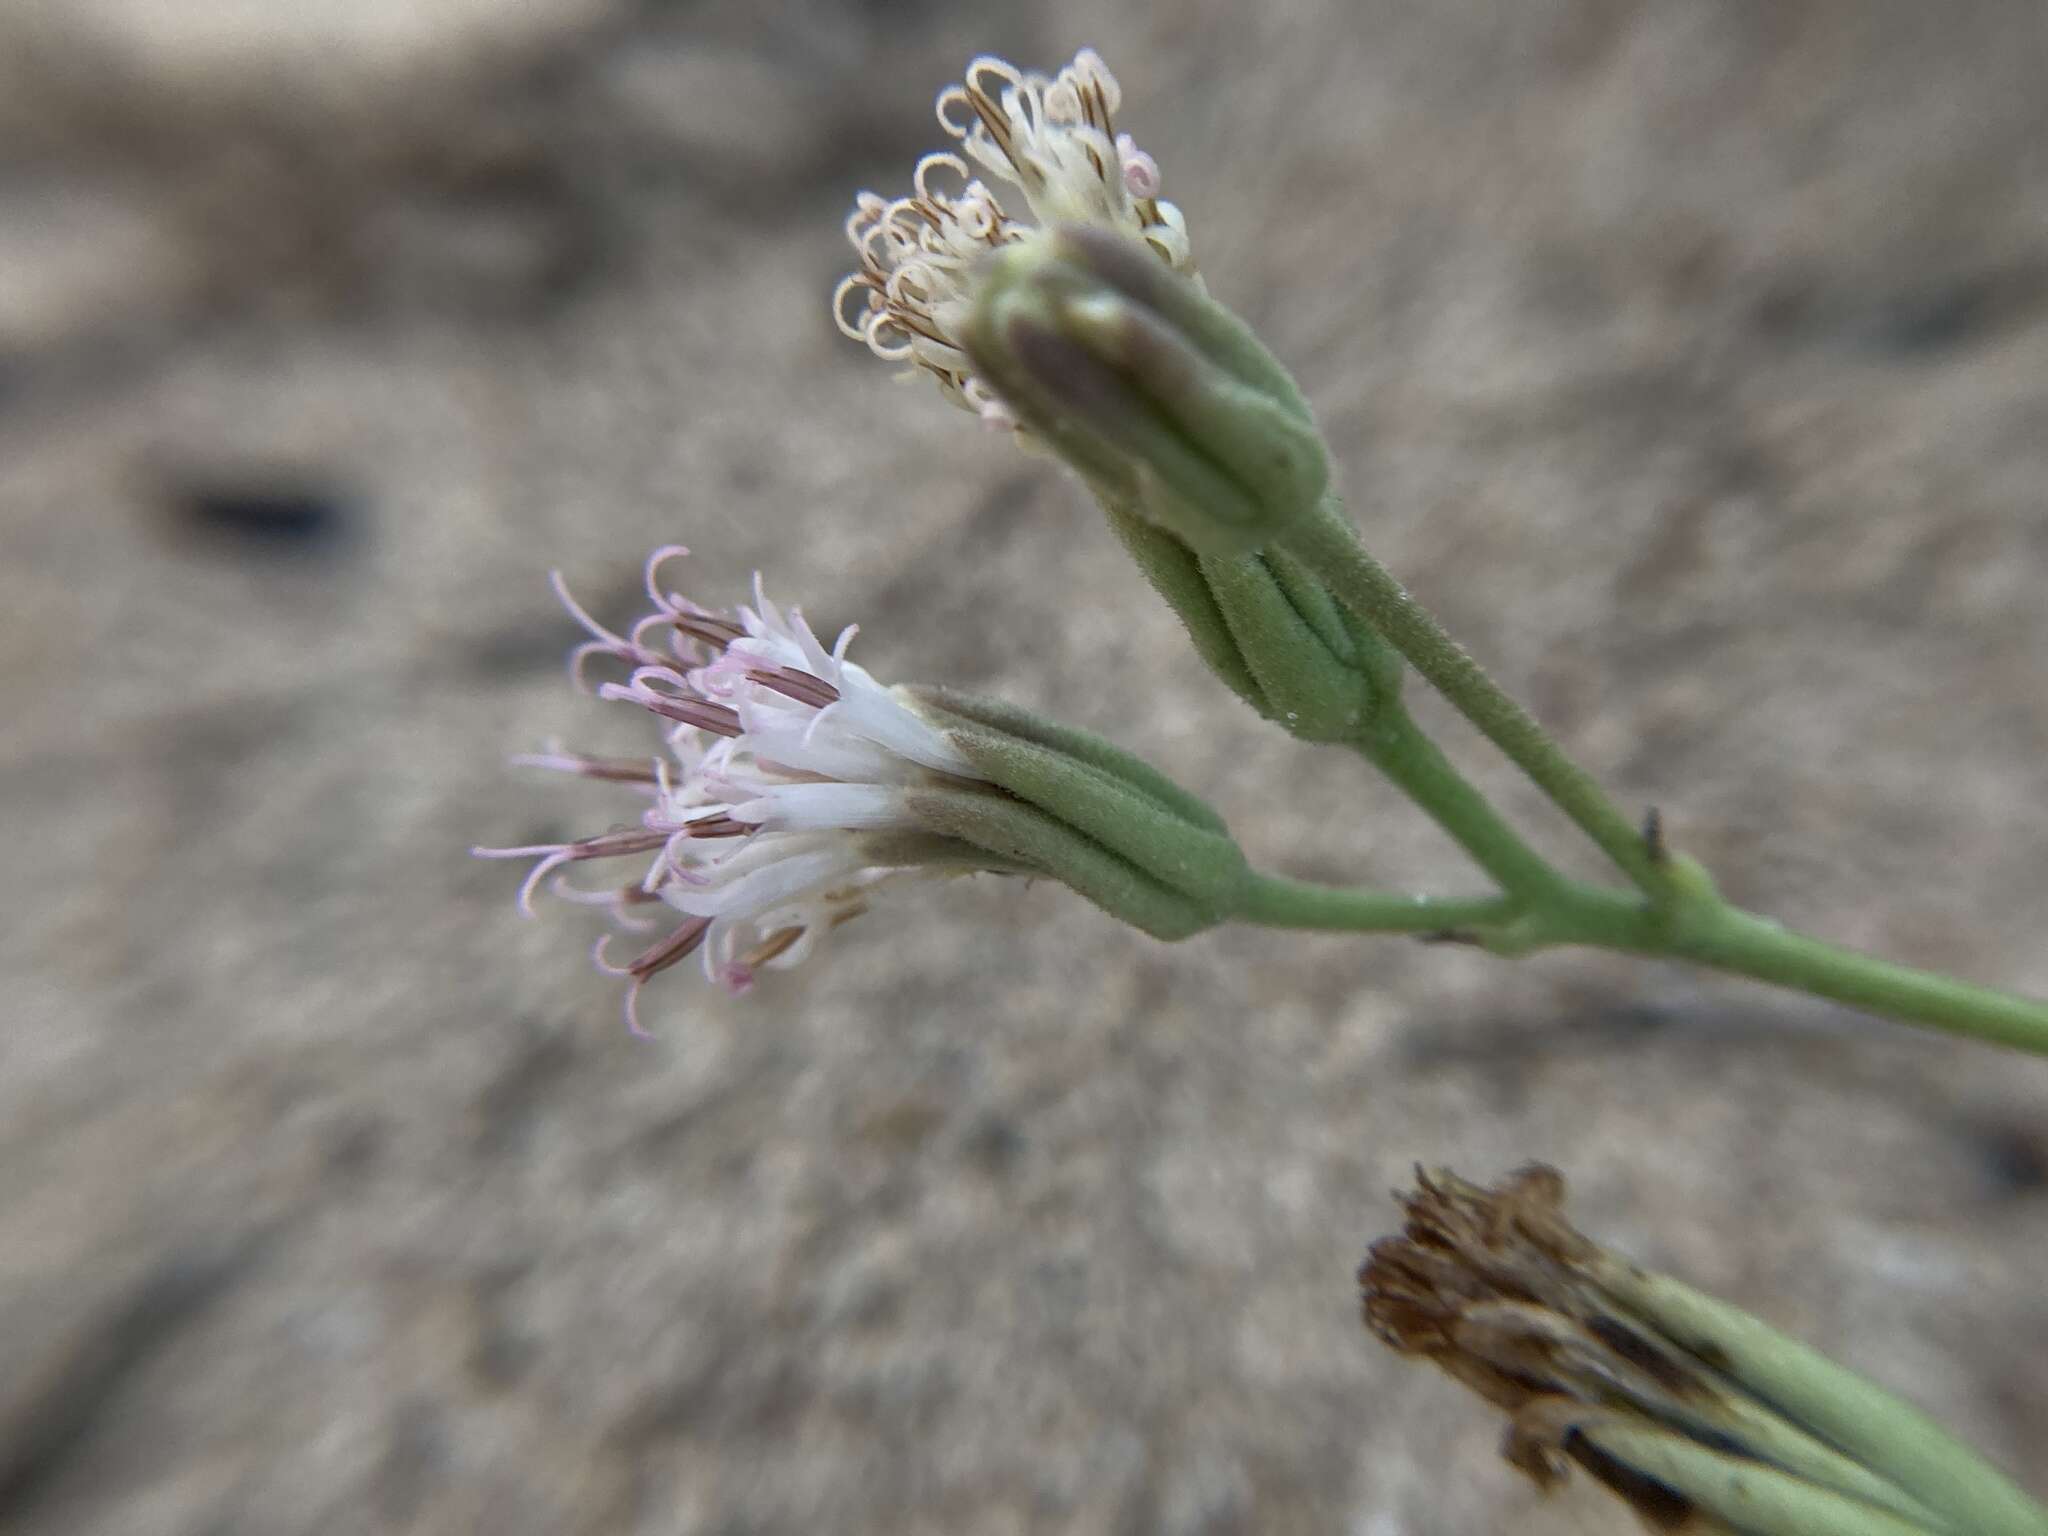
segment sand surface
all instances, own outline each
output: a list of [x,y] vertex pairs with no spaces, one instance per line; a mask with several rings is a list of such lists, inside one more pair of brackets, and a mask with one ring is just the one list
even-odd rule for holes
[[[980,50],[1047,66],[1092,43],[1124,81],[1124,123],[1161,162],[1215,293],[1250,317],[1314,398],[1371,544],[1631,807],[1651,805],[1740,900],[1826,936],[2039,994],[2048,981],[2048,26],[2038,0],[1164,4],[661,4],[603,0],[18,0],[0,12],[0,829],[0,1527],[57,1536],[296,1536],[297,1532],[1624,1533],[1629,1518],[1583,1485],[1546,1499],[1495,1459],[1496,1422],[1446,1380],[1389,1357],[1358,1328],[1352,1272],[1416,1159],[1486,1177],[1532,1156],[1566,1169],[1586,1229],[1776,1319],[1942,1415],[2048,1496],[2048,1066],[1670,968],[1568,952],[1516,963],[1407,942],[1221,931],[1169,948],[1121,929],[1060,889],[988,880],[921,894],[846,929],[820,959],[735,1002],[678,973],[648,993],[653,1045],[627,1037],[584,911],[513,912],[516,871],[463,850],[602,828],[616,801],[503,765],[548,738],[640,750],[642,722],[568,690],[553,565],[609,620],[630,619],[644,551],[686,541],[698,596],[727,601],[756,567],[881,674],[995,692],[1117,737],[1217,804],[1259,863],[1305,877],[1467,889],[1459,856],[1354,760],[1279,737],[1213,684],[1075,488],[840,339],[825,311],[855,190],[894,191],[937,137],[928,102]],[[1539,809],[1470,737],[1444,737],[1518,813]]]

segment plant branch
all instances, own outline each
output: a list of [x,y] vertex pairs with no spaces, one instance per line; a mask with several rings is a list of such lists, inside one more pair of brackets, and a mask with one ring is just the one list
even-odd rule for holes
[[1571,884],[1525,841],[1415,723],[1396,699],[1384,701],[1358,749],[1465,850],[1511,896],[1532,902],[1544,894],[1563,891]]
[[1512,919],[1515,905],[1506,897],[1436,897],[1388,891],[1332,887],[1254,872],[1249,880],[1237,919],[1254,925],[1297,930],[1334,930],[1365,933],[1449,934],[1478,930]]
[[1806,936],[1717,899],[1687,912],[1668,935],[1629,949],[1685,960],[1841,1002],[1881,1015],[2048,1056],[2048,1003],[1967,983],[1942,974],[1907,967]]
[[1666,894],[1666,882],[1637,825],[1621,811],[1591,777],[1568,758],[1541,726],[1494,682],[1478,664],[1364,547],[1331,497],[1316,514],[1299,520],[1284,537],[1284,547],[1321,575],[1338,599],[1374,628],[1550,798],[1639,888],[1657,900]]

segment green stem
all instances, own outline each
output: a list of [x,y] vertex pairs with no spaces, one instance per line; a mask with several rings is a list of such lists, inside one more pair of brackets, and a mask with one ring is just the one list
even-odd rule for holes
[[1376,628],[1578,825],[1647,896],[1647,902],[1563,878],[1522,840],[1395,705],[1360,749],[1459,842],[1518,904],[1510,920],[1479,932],[1482,940],[1505,953],[1570,942],[1693,962],[1849,1004],[1880,1015],[2048,1055],[2048,1004],[1877,959],[1796,933],[1725,903],[1689,859],[1655,856],[1638,829],[1360,544],[1341,514],[1328,504],[1287,538],[1290,551],[1321,574],[1339,600]]
[[1530,899],[1565,889],[1569,883],[1522,838],[1416,725],[1396,700],[1384,701],[1367,736],[1358,743],[1359,750],[1442,828],[1511,896]]
[[1514,903],[1503,897],[1450,898],[1324,886],[1253,872],[1236,918],[1257,925],[1284,929],[1395,933],[1452,933],[1483,928],[1513,919]]
[[1332,497],[1314,516],[1304,518],[1284,537],[1285,548],[1322,576],[1339,600],[1380,633],[1473,724],[1562,809],[1633,883],[1654,897],[1665,893],[1662,871],[1638,829],[1587,773],[1570,760],[1534,719],[1508,696],[1381,564],[1366,551]]
[[1716,901],[1685,912],[1668,937],[1629,947],[1641,952],[1679,958],[1845,1003],[1878,1014],[2048,1056],[2048,1004],[1875,958],[1794,932],[1727,903]]
[[1867,1012],[2048,1056],[2048,1004],[1882,960],[1791,931],[1732,905],[1709,891],[1683,896],[1670,906],[1651,906],[1632,894],[1562,879],[1527,898],[1520,892],[1486,901],[1407,897],[1393,892],[1329,890],[1257,875],[1238,919],[1270,926],[1365,932],[1462,932],[1501,954],[1519,954],[1543,947],[1578,945],[1697,964],[1851,1005]]

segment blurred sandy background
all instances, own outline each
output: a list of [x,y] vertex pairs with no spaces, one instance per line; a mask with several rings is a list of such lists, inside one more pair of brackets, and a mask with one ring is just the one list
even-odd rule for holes
[[590,913],[512,911],[517,870],[462,851],[604,825],[605,794],[502,766],[547,737],[638,749],[641,723],[569,693],[547,567],[623,620],[648,546],[688,541],[698,596],[722,602],[757,565],[880,672],[999,692],[1117,736],[1216,801],[1260,862],[1304,876],[1469,887],[1457,857],[1351,760],[1278,740],[1209,681],[1074,490],[843,342],[825,311],[855,190],[895,190],[938,136],[928,103],[982,49],[1048,67],[1092,43],[1125,83],[1124,124],[1161,160],[1215,291],[1250,316],[1318,402],[1373,545],[1632,806],[1654,802],[1739,898],[1829,936],[2042,994],[2048,969],[2048,17],[2037,0],[1537,0],[1533,3],[703,4],[578,0],[9,0],[0,10],[0,1109],[0,1528],[96,1536],[327,1532],[1624,1532],[1628,1520],[1584,1486],[1546,1500],[1493,1459],[1497,1423],[1444,1380],[1386,1356],[1358,1329],[1352,1271],[1416,1158],[1487,1178],[1532,1155],[1568,1170],[1582,1226],[1793,1327],[1946,1418],[2048,1495],[2048,1067],[1665,968],[1566,953],[1514,965],[1404,943],[1222,932],[1166,949],[1052,889],[983,881],[856,924],[820,961],[733,1003],[679,973],[648,994],[656,1045],[625,1036],[615,988],[586,968]]

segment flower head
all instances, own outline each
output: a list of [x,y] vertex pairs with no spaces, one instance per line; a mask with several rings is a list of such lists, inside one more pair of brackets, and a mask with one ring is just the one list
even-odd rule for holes
[[[1038,228],[1064,222],[1098,227],[1143,240],[1169,268],[1192,277],[1195,266],[1181,210],[1161,197],[1158,164],[1113,123],[1122,95],[1115,79],[1093,50],[1083,50],[1054,76],[1023,72],[1001,59],[983,55],[969,63],[964,83],[948,87],[937,99],[937,119],[960,150],[926,155],[914,170],[911,195],[893,201],[862,191],[846,226],[859,266],[834,291],[835,317],[842,331],[886,360],[905,362],[935,378],[945,397],[997,427],[1015,429],[1015,419],[974,371],[962,344],[975,268],[989,252],[1032,237],[1035,226],[1013,216],[1018,198]],[[1003,184],[1008,209],[981,175]],[[939,184],[942,171],[960,185],[951,193]]]
[[[680,921],[622,964],[609,957],[609,937],[595,952],[599,967],[630,980],[626,1018],[637,1034],[637,994],[647,979],[696,954],[709,976],[737,992],[747,990],[760,968],[793,966],[812,952],[821,936],[862,912],[885,886],[911,878],[995,865],[919,834],[909,797],[921,788],[982,782],[982,775],[912,704],[846,657],[852,626],[827,650],[798,611],[770,603],[756,578],[753,603],[725,613],[702,607],[662,587],[661,567],[685,550],[672,546],[655,551],[645,567],[651,611],[622,636],[597,623],[554,577],[557,594],[592,637],[572,652],[571,673],[582,685],[586,663],[602,655],[627,666],[627,677],[597,687],[600,699],[635,704],[665,721],[665,752],[638,762],[594,758],[557,749],[521,761],[633,788],[643,800],[637,819],[594,836],[559,843],[473,850],[482,857],[535,859],[519,897],[524,911],[543,882],[568,899],[608,906],[622,929],[656,931],[649,909],[665,907]],[[639,875],[602,891],[570,885],[562,875],[572,863],[613,859],[639,859]]]
[[1485,1189],[1442,1169],[1417,1169],[1417,1189],[1396,1196],[1406,1211],[1403,1231],[1373,1243],[1360,1275],[1367,1329],[1397,1353],[1425,1358],[1510,1416],[1501,1456],[1546,1489],[1565,1481],[1574,1466],[1623,1499],[1652,1531],[1736,1530],[1767,1536],[1814,1532],[2039,1531],[2039,1511],[2021,1491],[1914,1409],[1740,1308],[1642,1266],[1580,1233],[1565,1216],[1566,1182],[1557,1169],[1530,1163]]

